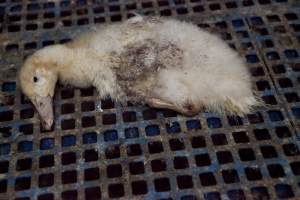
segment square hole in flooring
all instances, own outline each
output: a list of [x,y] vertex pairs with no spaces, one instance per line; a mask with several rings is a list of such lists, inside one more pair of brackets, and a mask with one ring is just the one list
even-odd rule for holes
[[135,181],[131,183],[132,193],[134,195],[139,195],[146,194],[148,192],[147,183],[144,181]]
[[124,196],[125,193],[123,184],[119,183],[120,184],[112,184],[108,186],[108,191],[110,199],[111,198],[118,198]]
[[162,177],[164,178],[159,178],[154,180],[155,190],[158,192],[162,192],[169,191],[171,188],[169,180],[169,178]]

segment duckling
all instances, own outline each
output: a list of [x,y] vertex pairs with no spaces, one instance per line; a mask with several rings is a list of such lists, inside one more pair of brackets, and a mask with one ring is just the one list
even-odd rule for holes
[[155,108],[171,109],[187,116],[197,115],[204,107],[209,111],[242,115],[250,112],[252,108],[259,103],[252,89],[250,74],[242,58],[222,40],[216,36],[190,23],[177,20],[152,17],[135,16],[124,22],[95,28],[81,35],[68,43],[49,46],[37,51],[25,61],[19,72],[18,77],[22,92],[32,101],[38,112],[46,129],[50,129],[53,123],[53,115],[52,100],[56,84],[58,80],[62,83],[82,88],[93,86],[97,89],[100,98],[109,97],[121,103],[129,101],[134,103],[145,104]]

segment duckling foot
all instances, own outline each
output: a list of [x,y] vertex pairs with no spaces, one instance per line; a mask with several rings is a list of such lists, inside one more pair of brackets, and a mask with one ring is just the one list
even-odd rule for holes
[[147,104],[151,107],[158,108],[166,109],[170,109],[175,111],[181,113],[186,116],[195,116],[200,110],[192,104],[188,103],[182,107],[175,106],[175,105],[169,102],[165,101],[155,98],[151,98],[147,100]]

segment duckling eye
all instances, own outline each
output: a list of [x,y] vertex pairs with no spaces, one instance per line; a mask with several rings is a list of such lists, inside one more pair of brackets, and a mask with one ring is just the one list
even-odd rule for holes
[[33,80],[35,83],[38,81],[38,78],[35,76],[34,75]]

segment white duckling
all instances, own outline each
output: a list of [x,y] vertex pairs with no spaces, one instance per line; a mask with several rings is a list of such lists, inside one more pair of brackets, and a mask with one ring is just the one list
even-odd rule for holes
[[216,36],[203,30],[192,24],[172,19],[136,16],[122,23],[107,25],[83,34],[70,43],[46,47],[36,52],[26,60],[19,73],[19,80],[23,93],[28,96],[38,111],[46,129],[50,129],[53,121],[52,99],[57,81],[79,87],[87,87],[94,86],[98,91],[100,98],[110,97],[115,100],[121,102],[130,101],[136,103],[148,104],[150,107],[171,109],[188,116],[194,115],[200,112],[203,107],[210,111],[225,112],[236,114],[247,114],[258,102],[251,88],[250,75],[242,58],[223,41]]

